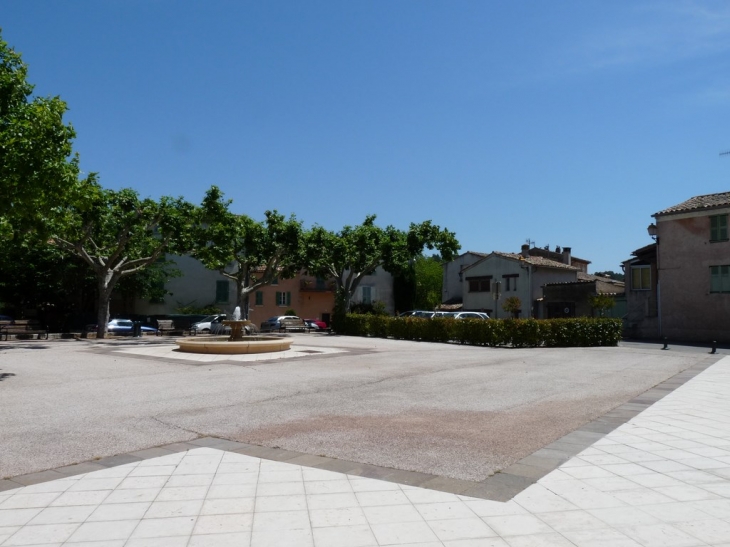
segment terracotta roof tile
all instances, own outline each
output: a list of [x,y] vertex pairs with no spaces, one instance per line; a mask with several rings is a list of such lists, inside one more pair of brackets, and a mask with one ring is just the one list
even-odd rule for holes
[[570,270],[571,271],[576,271],[579,269],[560,262],[537,256],[531,256],[525,259],[520,253],[507,253],[494,251],[493,254],[507,258],[523,261],[524,262],[536,266]]
[[723,192],[714,194],[695,196],[681,203],[658,212],[654,216],[677,213],[692,211],[702,209],[708,209],[723,206],[730,206],[730,192]]

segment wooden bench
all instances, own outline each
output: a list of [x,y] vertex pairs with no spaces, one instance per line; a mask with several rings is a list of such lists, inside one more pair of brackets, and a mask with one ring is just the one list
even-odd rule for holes
[[303,332],[307,329],[306,325],[302,319],[283,319],[280,324],[280,332],[295,331],[299,331]]
[[38,321],[32,320],[17,320],[13,321],[0,321],[0,341],[4,335],[5,342],[9,340],[10,335],[18,335],[22,337],[27,336],[37,335],[37,339],[48,339],[49,332],[47,326],[44,328]]
[[176,327],[173,320],[157,319],[157,335],[160,336],[167,334],[172,335],[184,335],[184,329]]

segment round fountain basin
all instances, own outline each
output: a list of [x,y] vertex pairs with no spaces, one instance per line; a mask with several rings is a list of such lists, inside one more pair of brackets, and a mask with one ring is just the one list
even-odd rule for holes
[[292,339],[273,336],[246,336],[242,340],[230,341],[228,336],[218,336],[216,337],[208,337],[204,339],[198,338],[185,338],[176,340],[180,350],[184,352],[210,354],[251,354],[277,352],[289,350],[293,341]]

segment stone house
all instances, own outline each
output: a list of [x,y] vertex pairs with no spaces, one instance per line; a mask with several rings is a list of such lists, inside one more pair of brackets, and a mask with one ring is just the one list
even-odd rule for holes
[[632,338],[656,338],[660,337],[658,306],[657,261],[657,244],[653,243],[632,252],[632,258],[624,261],[622,266],[626,276],[626,296],[627,308],[625,325],[626,335]]
[[[507,314],[501,309],[505,299],[512,296],[518,297],[522,303],[521,317],[543,317],[538,299],[542,297],[542,287],[549,283],[577,281],[578,268],[571,265],[571,248],[564,248],[561,255],[565,260],[560,262],[539,256],[531,256],[529,245],[523,245],[521,253],[493,252],[462,270],[462,279],[463,309],[469,311],[485,311],[493,318],[504,318]],[[495,301],[494,292],[498,286],[501,293],[499,300]]]
[[578,317],[590,317],[598,315],[591,305],[591,297],[598,294],[610,295],[614,300],[614,307],[602,313],[606,317],[623,317],[626,312],[625,287],[623,282],[600,276],[593,275],[578,271],[576,281],[548,283],[543,286],[543,297],[540,301],[543,309],[542,317],[549,318]]
[[[730,192],[696,196],[686,201],[653,214],[655,222],[650,228],[650,232],[656,239],[656,268],[657,318],[659,336],[677,340],[730,342],[730,331],[728,327],[730,316],[730,239],[728,229],[728,217],[730,213]],[[636,273],[637,264],[630,264],[632,270],[630,292],[635,294],[643,290],[646,272]],[[649,278],[649,286],[654,282]]]

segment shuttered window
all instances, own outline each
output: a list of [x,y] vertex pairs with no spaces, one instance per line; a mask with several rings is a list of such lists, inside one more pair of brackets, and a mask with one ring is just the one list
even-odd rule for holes
[[216,281],[216,303],[225,303],[229,302],[229,281],[225,280],[221,281]]
[[715,215],[710,217],[710,232],[711,230],[710,239],[712,241],[728,241],[728,229],[727,225],[728,215]]

